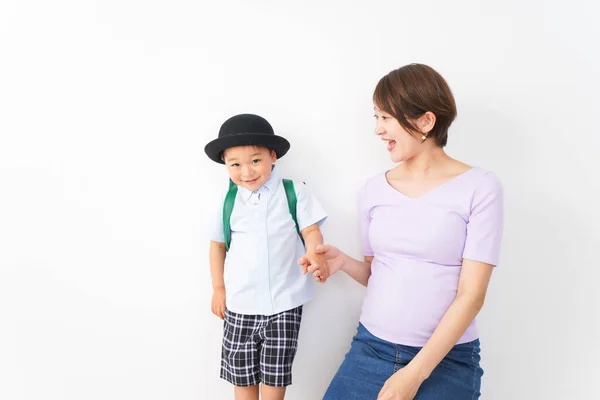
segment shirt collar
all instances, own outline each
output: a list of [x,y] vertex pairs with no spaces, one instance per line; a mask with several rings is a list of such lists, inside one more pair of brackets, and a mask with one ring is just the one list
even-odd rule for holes
[[[282,179],[281,178],[275,165],[274,164],[269,179],[256,191],[260,191],[264,188],[268,189],[273,195],[279,186]],[[237,186],[244,202],[248,201],[254,192],[247,189],[241,186]]]

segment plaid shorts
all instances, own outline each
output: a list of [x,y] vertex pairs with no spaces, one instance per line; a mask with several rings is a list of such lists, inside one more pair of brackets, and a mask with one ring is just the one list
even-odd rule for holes
[[296,353],[303,306],[299,307],[270,316],[236,314],[228,310],[225,311],[221,369],[220,377],[237,386],[249,386],[256,385],[261,382],[269,386],[282,387],[292,385],[292,364]]

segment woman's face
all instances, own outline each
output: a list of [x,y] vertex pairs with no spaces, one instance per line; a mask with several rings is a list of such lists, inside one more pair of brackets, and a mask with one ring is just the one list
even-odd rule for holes
[[424,150],[421,135],[413,136],[399,124],[396,118],[375,106],[374,108],[376,121],[375,132],[387,145],[387,149],[390,154],[391,161],[398,163],[410,159],[414,157]]

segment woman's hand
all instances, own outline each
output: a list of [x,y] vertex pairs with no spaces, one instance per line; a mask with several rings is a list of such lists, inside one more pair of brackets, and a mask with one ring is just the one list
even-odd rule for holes
[[417,393],[417,392],[423,381],[416,370],[409,365],[394,373],[385,383],[376,400],[413,400]]
[[[346,255],[336,247],[326,244],[318,245],[315,249],[315,253],[323,256],[327,263],[328,271],[327,277],[332,275],[341,269],[345,261]],[[312,274],[316,277],[320,276],[319,269],[319,264],[310,264],[310,262],[305,255],[298,260],[298,264],[303,266],[303,273],[307,272]]]

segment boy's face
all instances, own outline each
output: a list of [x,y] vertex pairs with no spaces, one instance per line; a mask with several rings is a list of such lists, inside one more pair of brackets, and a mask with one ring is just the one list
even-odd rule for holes
[[230,177],[235,184],[243,187],[250,191],[254,191],[261,187],[269,178],[271,174],[272,165],[276,160],[276,153],[265,148],[256,146],[239,146],[227,149],[223,154],[223,159],[228,169]]

